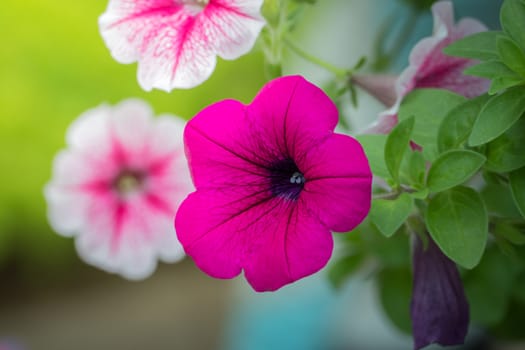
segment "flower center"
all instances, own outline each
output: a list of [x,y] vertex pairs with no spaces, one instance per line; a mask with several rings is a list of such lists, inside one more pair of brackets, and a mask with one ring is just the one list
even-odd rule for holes
[[273,195],[289,200],[296,201],[299,197],[300,193],[303,188],[306,181],[305,177],[300,171],[295,163],[292,159],[281,159],[270,166],[270,189]]
[[120,172],[113,182],[112,186],[120,195],[124,196],[140,191],[142,188],[145,180],[146,174],[142,171],[126,169]]
[[208,5],[209,1],[210,0],[181,0],[182,6],[183,4],[188,11],[194,16],[198,14]]

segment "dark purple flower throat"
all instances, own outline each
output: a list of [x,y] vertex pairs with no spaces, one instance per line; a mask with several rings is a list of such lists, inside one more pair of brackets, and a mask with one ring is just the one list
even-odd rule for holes
[[303,174],[298,168],[295,162],[290,158],[286,158],[274,162],[269,168],[270,189],[273,195],[275,196],[294,201],[298,199],[306,181],[306,180]]

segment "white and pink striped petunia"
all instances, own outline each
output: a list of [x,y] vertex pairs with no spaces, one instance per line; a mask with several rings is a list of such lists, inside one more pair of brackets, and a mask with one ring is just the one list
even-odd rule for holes
[[216,56],[226,59],[235,59],[251,50],[258,35],[265,23],[260,13],[263,0],[110,0],[107,10],[99,19],[101,34],[112,55],[118,62],[127,64],[138,61],[138,81],[142,88],[148,91],[154,88],[170,91],[174,88],[192,88],[204,82],[212,73],[216,64]]
[[[475,33],[488,30],[486,26],[477,20],[470,18],[463,18],[455,25],[452,1],[439,1],[432,6],[434,24],[433,35],[425,38],[418,42],[411,51],[409,58],[409,65],[400,75],[395,83],[396,100],[392,107],[380,114],[379,119],[366,133],[388,133],[397,123],[397,114],[401,101],[408,93],[417,88],[436,88],[447,89],[468,98],[479,96],[488,91],[490,81],[482,78],[464,75],[463,71],[470,66],[476,64],[476,60],[447,56],[442,52],[443,48],[455,41]],[[389,80],[384,82],[388,84]]]
[[142,279],[153,273],[158,259],[167,262],[176,262],[185,255],[172,226],[173,218],[180,203],[193,188],[183,149],[182,136],[185,122],[168,114],[153,119],[153,113],[149,106],[141,100],[129,99],[114,107],[103,105],[83,113],[70,127],[66,136],[68,147],[57,155],[54,162],[53,177],[44,190],[48,206],[48,218],[55,231],[64,236],[75,236],[77,252],[86,262],[113,273],[117,273],[129,279]]

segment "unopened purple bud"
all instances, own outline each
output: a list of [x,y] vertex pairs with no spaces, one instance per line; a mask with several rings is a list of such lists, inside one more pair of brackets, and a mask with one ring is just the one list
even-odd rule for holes
[[421,241],[418,236],[413,256],[413,291],[411,305],[411,313],[414,342],[414,349],[420,349],[432,343],[437,343],[445,346],[463,344],[468,329],[469,319],[469,307],[456,264],[443,254],[429,236],[428,246],[425,250]]

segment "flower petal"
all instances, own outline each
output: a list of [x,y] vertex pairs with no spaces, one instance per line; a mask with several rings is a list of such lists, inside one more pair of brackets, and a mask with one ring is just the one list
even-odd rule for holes
[[380,114],[378,120],[363,132],[365,134],[388,134],[394,127],[398,122],[398,118],[396,113],[392,114],[386,112]]
[[256,97],[251,105],[247,107],[236,101],[226,100],[207,107],[188,123],[185,132],[186,151],[194,183],[197,188],[204,186],[209,188],[219,184],[223,187],[229,183],[234,186],[244,180],[245,176],[260,180],[268,175],[268,168],[274,161],[284,157],[295,158],[304,157],[308,149],[332,134],[338,119],[338,113],[336,107],[322,91],[299,76],[291,76],[277,79],[266,85]]
[[178,236],[188,255],[192,257],[199,268],[213,277],[222,278],[231,278],[237,276],[244,267],[246,277],[256,291],[264,291],[275,290],[285,285],[319,270],[325,265],[331,255],[333,242],[329,230],[320,224],[317,218],[308,214],[305,204],[289,202],[283,199],[274,197],[268,192],[234,199],[228,193],[199,190],[188,197],[183,203],[178,211],[175,224]]
[[138,69],[138,82],[144,90],[149,91],[154,87],[168,92],[175,88],[192,88],[207,80],[215,68],[216,62],[216,57],[211,43],[203,30],[200,17],[185,16],[184,20],[158,30],[155,37],[149,42],[146,50],[142,53]]
[[114,58],[121,63],[130,63],[139,60],[138,75],[139,85],[148,91],[155,87],[169,92],[172,88],[191,88],[208,79],[215,67],[217,54],[226,59],[234,59],[251,50],[260,31],[265,24],[259,13],[262,0],[242,1],[238,0],[211,0],[203,9],[199,9],[199,5],[179,3],[169,0],[144,0],[140,1],[120,0],[112,0],[106,12],[100,17],[99,24],[102,35]]
[[389,133],[393,126],[392,122],[397,123],[397,116],[394,120],[391,116],[396,116],[403,98],[412,90],[418,88],[438,88],[447,89],[469,98],[479,96],[487,91],[490,84],[489,80],[477,77],[464,75],[463,70],[477,62],[474,60],[455,57],[445,55],[442,50],[451,43],[468,35],[487,30],[487,27],[475,19],[465,18],[454,25],[454,17],[452,1],[438,1],[432,7],[434,26],[433,35],[420,40],[411,51],[409,57],[409,66],[399,75],[395,88],[397,96],[396,102],[386,111],[380,114],[378,121],[364,133]]
[[184,140],[186,147],[186,153],[190,167],[193,180],[196,188],[229,190],[233,188],[233,192],[243,195],[254,184],[266,183],[267,179],[269,162],[274,160],[273,142],[265,142],[257,132],[256,124],[247,120],[245,111],[246,107],[237,101],[226,100],[210,106],[202,111],[188,123],[185,131]]
[[361,222],[369,212],[371,201],[371,194],[372,176],[368,161],[360,144],[354,139],[346,135],[334,134],[316,148],[315,146],[298,166],[304,173],[306,180],[305,186],[301,195],[310,208],[329,229],[340,232],[345,232],[351,230]]
[[89,263],[112,272],[119,273],[130,279],[142,279],[148,276],[154,271],[156,264],[157,251],[160,251],[160,256],[165,258],[169,261],[178,261],[183,255],[179,244],[167,248],[161,245],[171,241],[167,236],[171,235],[175,236],[169,217],[174,214],[174,209],[160,199],[146,196],[136,195],[131,198],[123,200],[113,196],[100,197],[93,201],[89,213],[89,223],[83,234],[79,235],[77,248],[81,256]]
[[182,18],[174,16],[181,13],[182,6],[177,4],[172,0],[110,0],[106,11],[99,17],[99,25],[102,36],[112,55],[118,62],[125,63],[131,63],[140,58],[149,42],[157,33],[160,29]]
[[200,190],[189,195],[181,205],[176,215],[175,224],[177,235],[187,254],[193,258],[197,266],[212,277],[221,278],[232,278],[238,275],[241,271],[244,247],[243,242],[247,237],[246,233],[240,232],[239,227],[245,226],[244,221],[248,215],[256,215],[257,211],[252,211],[248,209],[258,207],[258,200],[262,204],[269,200],[254,199],[255,196],[248,196],[237,198],[232,198],[220,191],[212,191]]
[[148,146],[149,154],[160,157],[164,157],[168,154],[178,153],[181,149],[181,140],[183,140],[183,135],[186,124],[182,119],[169,114],[164,114],[157,117],[151,132]]
[[[185,132],[186,153],[197,191],[186,198],[179,208],[175,222],[178,237],[186,251],[203,271],[214,277],[231,278],[236,276],[244,269],[246,278],[256,291],[274,290],[317,271],[325,265],[331,255],[333,243],[330,229],[354,227],[368,211],[370,204],[371,174],[362,149],[351,137],[332,133],[338,118],[337,108],[322,91],[299,76],[278,78],[267,84],[248,107],[229,99],[206,108],[188,123]],[[295,195],[289,196],[275,189],[285,190],[290,185]],[[356,205],[345,196],[359,200],[367,198]],[[350,203],[351,214],[341,208]],[[303,172],[306,182],[303,189],[302,175],[296,171]],[[314,194],[306,196],[307,185]],[[332,203],[342,197],[343,205]],[[317,189],[335,193],[315,193]],[[311,203],[318,196],[321,203]],[[335,214],[331,213],[336,206]]]
[[245,54],[251,50],[261,30],[266,23],[259,13],[263,0],[246,0],[242,1],[222,0],[211,0],[209,4],[202,13],[202,31],[215,46],[215,50],[220,57],[231,60]]
[[153,112],[150,106],[142,100],[130,98],[123,101],[113,107],[111,118],[111,128],[112,136],[116,137],[122,146],[127,149],[135,150],[143,148],[150,135],[150,130],[152,122]]
[[54,231],[63,236],[70,237],[78,234],[78,230],[82,228],[86,222],[86,217],[85,212],[90,200],[80,191],[74,191],[62,188],[54,184],[49,184],[45,187],[44,192],[45,198],[48,203],[47,216],[50,224]]
[[105,154],[110,151],[111,146],[108,141],[110,137],[108,125],[108,117],[111,112],[110,106],[104,104],[87,111],[78,117],[69,127],[66,134],[66,140],[68,145],[73,149],[88,153],[101,154]]
[[248,117],[251,123],[257,123],[258,129],[254,133],[258,134],[262,144],[266,143],[277,148],[273,152],[286,155],[294,159],[303,157],[310,147],[320,142],[326,137],[332,134],[338,120],[338,109],[323,91],[300,76],[287,76],[276,79],[264,86],[247,109]]
[[310,214],[307,209],[308,204],[302,199],[296,205],[291,205],[286,208],[287,204],[283,201],[280,206],[273,211],[287,211],[277,214],[273,218],[271,213],[265,215],[265,220],[260,220],[254,228],[254,232],[265,232],[265,235],[258,237],[259,241],[256,247],[246,258],[244,269],[246,278],[255,291],[272,291],[318,271],[324,267],[332,254],[333,246],[333,240],[330,231],[320,222],[318,218]]
[[462,37],[487,29],[482,23],[473,19],[463,19],[455,27],[453,21],[454,15],[451,1],[441,1],[433,5],[432,10],[434,18],[434,36],[424,39],[414,47],[410,55],[410,66],[415,68],[408,71],[402,75],[400,85],[405,86],[405,93],[415,88],[433,87],[447,89],[463,95],[469,99],[484,93],[488,88],[489,81],[481,78],[463,75],[463,70],[476,63],[472,60],[448,56],[442,53],[443,48]]
[[[185,162],[180,138],[185,122],[168,116],[153,120],[151,108],[143,101],[130,99],[112,108],[101,106],[87,112],[74,122],[68,132],[69,149],[59,152],[54,162],[53,178],[43,191],[48,203],[48,216],[51,225],[59,234],[76,237],[77,250],[82,258],[91,264],[131,279],[142,279],[151,274],[155,268],[157,258],[169,262],[174,262],[184,257],[184,252],[173,231],[172,219],[179,204],[193,188]],[[128,184],[121,184],[123,174],[130,177]]]
[[462,344],[467,333],[469,321],[469,308],[462,283],[456,265],[442,253],[429,236],[427,249],[425,251],[419,237],[416,242],[413,259],[414,274],[413,279],[413,289],[411,305],[411,313],[413,333],[415,344],[415,349],[419,349],[433,343],[437,343],[445,346]]

